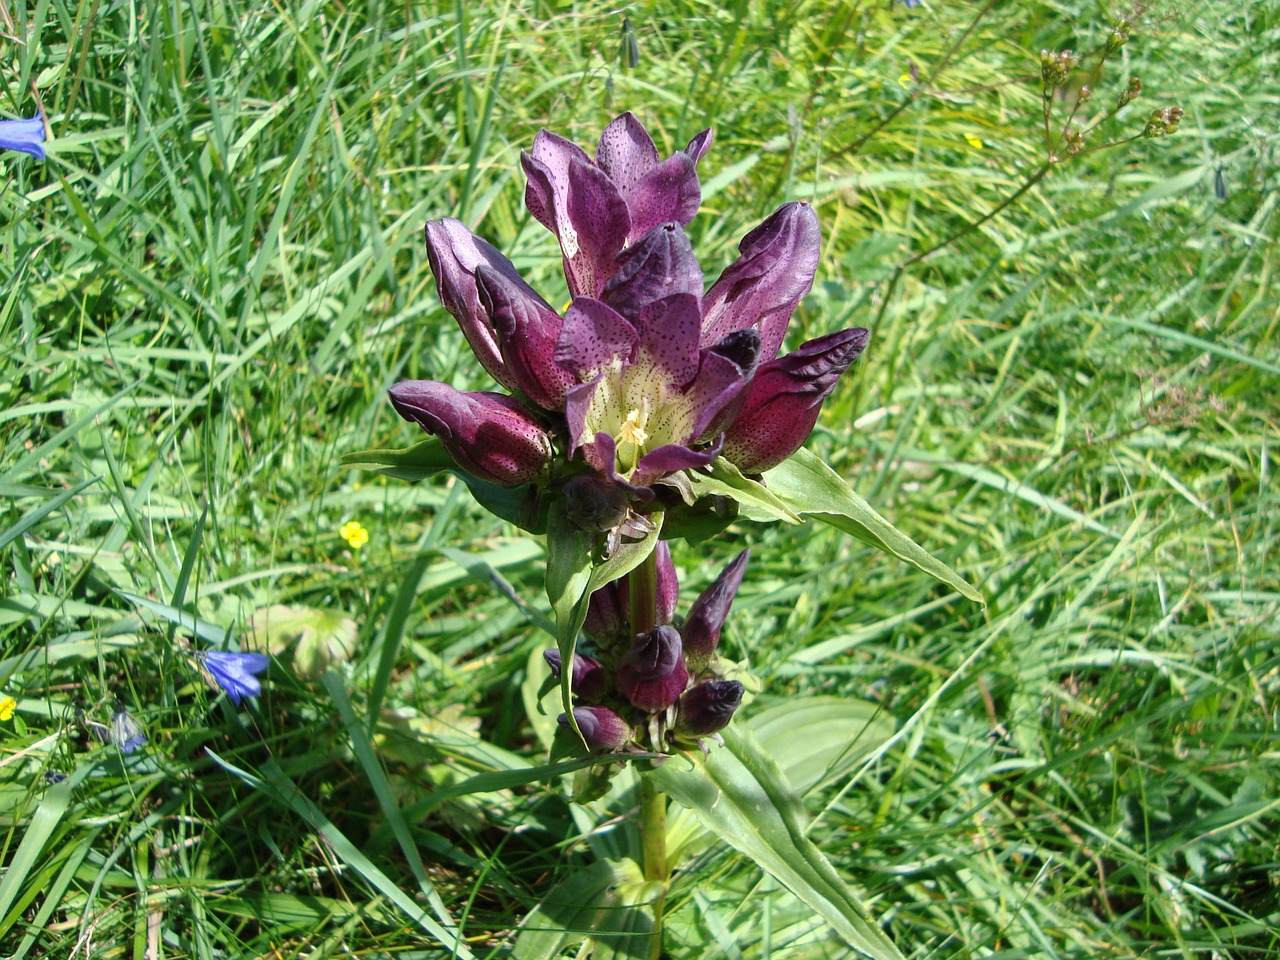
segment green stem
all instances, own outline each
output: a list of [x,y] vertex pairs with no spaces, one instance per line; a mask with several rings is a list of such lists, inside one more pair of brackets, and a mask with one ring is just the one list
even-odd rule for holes
[[[663,912],[667,882],[669,878],[666,844],[666,796],[641,772],[640,779],[643,870],[645,880],[662,884],[652,904],[654,918],[649,960],[661,960],[663,939]],[[657,625],[658,581],[657,555],[655,550],[627,576],[630,608],[630,624],[632,635],[647,633]]]
[[667,801],[664,793],[658,790],[649,778],[641,774],[640,779],[641,803],[641,817],[644,877],[648,881],[661,883],[662,887],[652,903],[654,917],[653,932],[651,938],[649,960],[658,960],[662,956],[663,936],[663,915],[666,887],[669,878],[666,845],[666,817]]

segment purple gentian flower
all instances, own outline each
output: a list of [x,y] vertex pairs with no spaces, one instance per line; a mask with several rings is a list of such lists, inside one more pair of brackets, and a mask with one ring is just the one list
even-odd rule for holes
[[255,674],[260,673],[270,665],[270,657],[259,653],[244,653],[224,651],[202,651],[194,655],[197,661],[226,693],[233,704],[239,706],[245,697],[258,697],[261,692],[261,684]]
[[545,129],[537,134],[531,151],[520,156],[527,177],[526,204],[532,215],[559,238],[569,290],[575,296],[599,297],[614,271],[614,260],[625,248],[659,225],[673,220],[685,227],[692,219],[701,203],[701,190],[695,167],[710,146],[713,133],[706,129],[664,162],[660,161],[656,147],[642,124],[628,111],[614,120],[601,135],[594,162],[579,146]]
[[[555,232],[560,241],[572,300],[563,318],[520,278],[510,261],[456,220],[432,221],[425,231],[440,300],[457,321],[485,370],[516,396],[464,392],[428,380],[397,383],[389,391],[397,411],[438,437],[461,470],[502,486],[574,487],[566,493],[566,510],[580,528],[597,531],[621,526],[633,508],[656,497],[652,485],[682,471],[709,466],[721,455],[745,473],[761,473],[795,453],[814,425],[822,403],[866,342],[867,332],[856,328],[808,342],[793,353],[777,358],[793,311],[812,286],[819,258],[820,232],[815,212],[804,203],[787,203],[743,239],[739,256],[708,289],[683,228],[695,214],[700,195],[695,166],[711,142],[709,130],[664,162],[636,118],[626,113],[608,126],[593,159],[567,140],[543,130],[523,162],[529,181],[525,199],[533,215]],[[584,463],[597,479],[592,487],[579,479]],[[598,480],[624,493],[611,497]]]
[[0,149],[5,149],[23,152],[43,161],[46,155],[43,145],[45,138],[45,130],[43,114],[38,114],[32,118],[15,120],[0,120]]

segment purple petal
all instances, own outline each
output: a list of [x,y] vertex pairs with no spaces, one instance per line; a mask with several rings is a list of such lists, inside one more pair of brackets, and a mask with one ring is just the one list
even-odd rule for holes
[[571,160],[576,159],[590,163],[590,159],[580,147],[563,137],[544,129],[536,135],[531,154],[522,153],[521,162],[528,178],[525,199],[531,214],[545,227],[558,235],[555,210],[563,204],[563,199],[567,192],[568,171]]
[[701,203],[701,189],[694,162],[686,153],[677,153],[650,170],[629,190],[622,191],[630,212],[631,224],[628,239],[632,242],[660,224],[671,221],[687,226],[696,214]]
[[584,382],[595,378],[605,369],[616,362],[629,362],[632,358],[638,338],[638,331],[626,318],[606,304],[589,297],[579,297],[572,302],[566,313],[555,353],[555,360],[575,374],[578,380]]
[[733,333],[704,353],[698,374],[690,386],[687,394],[689,401],[697,413],[697,419],[691,433],[692,438],[699,441],[706,440],[718,434],[735,419],[746,399],[746,387],[756,371],[759,337],[753,329]]
[[510,397],[488,392],[463,392],[435,381],[401,381],[388,390],[393,404],[403,418],[420,424],[428,432],[438,437],[460,468],[477,477],[502,486],[513,487],[539,478],[551,460],[553,452],[550,437],[529,411]]
[[12,120],[0,120],[0,149],[23,152],[40,160],[46,160],[46,153],[42,144],[45,139],[45,128],[43,114],[38,114],[32,118]]
[[571,388],[566,396],[564,413],[570,441],[570,451],[575,452],[580,449],[584,450],[584,457],[593,468],[600,469],[585,452],[592,446],[594,438],[588,434],[587,417],[592,401],[600,383],[600,378],[590,381]]
[[647,304],[637,317],[638,345],[630,377],[642,380],[655,380],[682,387],[693,379],[699,368],[699,343],[701,316],[697,297],[682,292]]
[[606,174],[591,162],[573,159],[568,170],[568,187],[563,208],[557,210],[557,232],[565,262],[565,271],[571,295],[599,297],[614,271],[614,262],[630,235],[630,217],[626,202]]
[[695,450],[676,444],[669,444],[645,454],[638,462],[631,478],[633,484],[646,485],[667,474],[686,469],[693,469],[710,465],[721,453],[722,441],[718,441],[706,450]]
[[639,180],[659,163],[659,154],[651,138],[642,124],[632,113],[626,112],[619,116],[606,127],[600,138],[596,156],[597,163],[616,185],[624,197]]
[[682,630],[682,636],[687,664],[694,674],[701,673],[708,665],[716,650],[724,623],[742,580],[749,558],[750,550],[744,550],[723,570],[717,578],[697,599],[691,607]]
[[709,149],[713,140],[713,129],[708,128],[695,135],[686,147],[684,152],[693,160],[696,165]]
[[515,389],[517,384],[502,362],[495,331],[479,299],[475,275],[476,269],[483,264],[523,291],[526,297],[536,300],[541,299],[519,276],[512,264],[489,243],[476,236],[459,221],[452,218],[427,222],[425,230],[430,266],[436,279],[438,295],[445,309],[454,317],[481,365],[501,384],[509,389]]
[[703,301],[704,322],[702,340],[704,344],[714,343],[736,329],[756,328],[761,334],[760,356],[767,360],[776,356],[794,309],[811,288],[818,263],[821,235],[816,213],[806,203],[786,203],[743,239],[739,247],[741,255],[713,284]]
[[576,382],[573,374],[555,361],[556,344],[560,334],[562,321],[552,308],[521,281],[517,282],[481,264],[475,274],[480,300],[497,335],[497,341],[506,372],[535,404],[546,410],[561,409],[567,391]]
[[689,242],[682,229],[676,223],[666,223],[652,230],[618,257],[616,270],[604,291],[602,299],[625,317],[633,320],[647,304],[680,293],[688,293],[700,298],[703,290],[702,274]]
[[813,429],[823,402],[834,389],[838,379],[865,347],[870,333],[866,329],[856,328],[837,332],[805,343],[795,351],[762,366],[751,382],[741,411],[725,436],[723,455],[745,473],[759,473],[778,465],[798,449]]

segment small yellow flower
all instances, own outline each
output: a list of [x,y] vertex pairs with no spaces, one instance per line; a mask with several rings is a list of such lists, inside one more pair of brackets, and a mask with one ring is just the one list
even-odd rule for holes
[[4,697],[0,702],[0,721],[7,721],[12,718],[17,707],[17,703],[15,699],[11,697]]
[[348,543],[351,548],[358,550],[369,541],[369,533],[360,522],[353,520],[343,525],[339,531],[340,536]]
[[970,135],[966,135],[965,140],[973,149],[982,149],[985,145],[983,140],[976,136]]
[[913,84],[913,79],[909,73],[903,73],[898,79],[899,85],[905,89],[910,89]]

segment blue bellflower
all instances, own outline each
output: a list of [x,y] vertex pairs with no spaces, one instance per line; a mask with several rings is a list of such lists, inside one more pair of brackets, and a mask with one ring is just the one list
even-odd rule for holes
[[110,742],[123,754],[131,754],[147,742],[147,737],[140,723],[130,714],[122,703],[117,701],[115,705],[109,732]]
[[214,681],[223,689],[234,704],[239,706],[245,697],[258,697],[261,692],[261,684],[255,674],[260,673],[269,666],[270,658],[266,655],[258,653],[244,653],[220,651],[202,651],[195,655],[197,661]]
[[12,150],[26,153],[40,160],[45,160],[46,154],[42,144],[45,138],[44,120],[42,114],[28,119],[10,120],[0,120],[0,149]]

